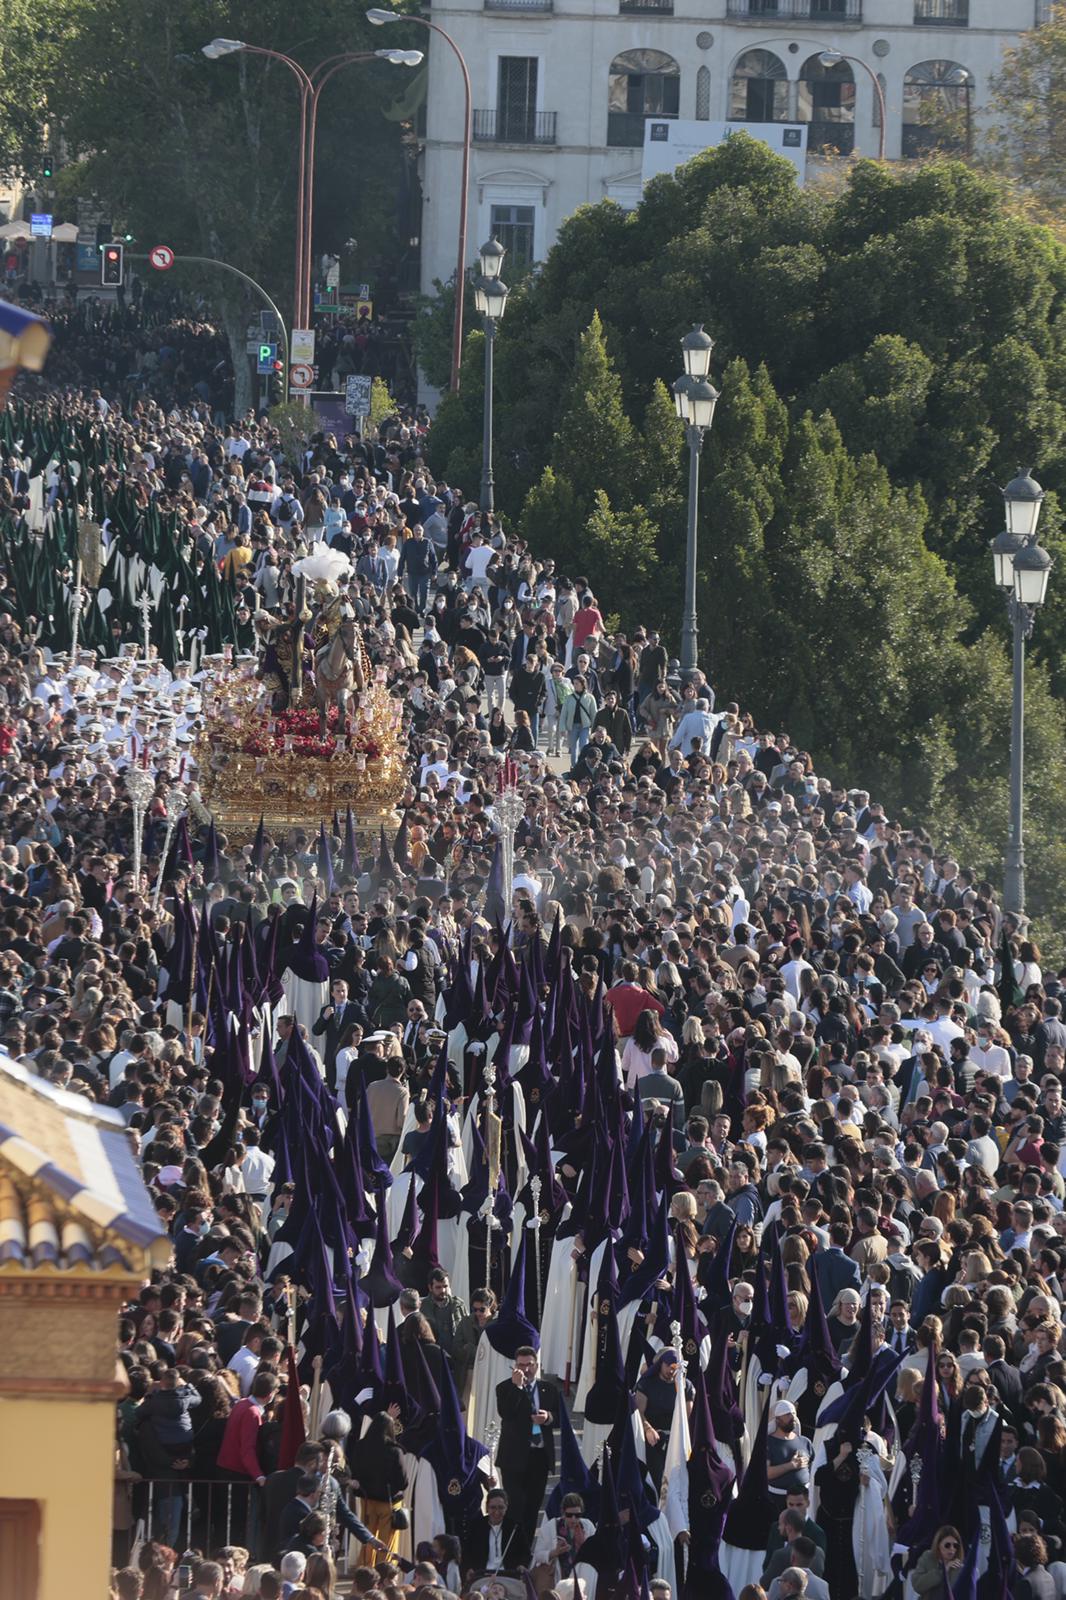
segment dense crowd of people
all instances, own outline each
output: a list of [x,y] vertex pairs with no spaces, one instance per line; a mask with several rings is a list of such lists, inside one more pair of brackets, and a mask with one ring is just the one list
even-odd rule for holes
[[[197,814],[163,861],[165,794],[193,778],[203,672],[139,651],[138,618],[103,651],[53,652],[19,614],[0,615],[0,1039],[7,1054],[55,1086],[110,1107],[127,1124],[174,1257],[124,1310],[118,1339],[129,1387],[117,1414],[113,1593],[125,1600],[239,1594],[329,1600],[341,1571],[367,1600],[457,1595],[759,1599],[1063,1595],[1066,1590],[1066,1223],[1065,978],[984,881],[862,791],[816,774],[810,755],[675,663],[653,629],[606,630],[591,576],[560,571],[426,467],[424,418],[397,414],[373,438],[312,432],[294,459],[266,417],[219,424],[210,392],[179,410],[141,395],[127,408],[97,369],[90,393],[48,399],[109,443],[93,468],[145,518],[158,502],[233,595],[239,649],[292,606],[292,561],[321,542],[351,558],[342,589],[403,713],[411,769],[398,834],[361,856],[350,818],[238,844]],[[124,768],[142,760],[156,775],[141,881],[134,881]],[[27,457],[16,444],[1,472],[0,501],[17,522],[28,504]],[[509,904],[502,870],[504,783],[521,796]]]

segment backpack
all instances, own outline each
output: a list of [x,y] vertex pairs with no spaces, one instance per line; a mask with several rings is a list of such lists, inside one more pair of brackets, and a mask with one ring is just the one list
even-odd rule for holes
[[886,1263],[889,1268],[889,1277],[887,1287],[890,1299],[904,1301],[908,1306],[912,1302],[915,1280],[911,1272],[904,1266],[894,1266],[889,1259]]
[[295,503],[293,498],[286,499],[282,497],[277,512],[278,520],[282,522],[289,522],[293,520]]

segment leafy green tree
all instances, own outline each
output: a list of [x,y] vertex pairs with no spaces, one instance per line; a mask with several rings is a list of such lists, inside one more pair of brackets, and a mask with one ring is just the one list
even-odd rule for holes
[[49,143],[48,116],[48,93],[57,75],[65,69],[65,51],[74,14],[82,0],[4,0],[0,8],[0,172],[27,180],[32,186],[42,182],[46,151]]
[[893,334],[876,337],[867,350],[830,371],[814,388],[811,397],[814,410],[828,409],[838,420],[846,443],[858,451],[873,450],[887,467],[893,467],[914,447],[934,373],[934,364],[921,348]]
[[[142,250],[163,239],[178,252],[175,281],[186,282],[192,269],[180,267],[182,252],[227,260],[260,281],[284,309],[290,308],[294,255],[298,93],[291,75],[283,65],[245,52],[213,62],[203,57],[202,46],[216,36],[233,37],[298,56],[308,67],[329,56],[381,42],[340,0],[326,0],[299,18],[282,0],[187,0],[180,7],[158,0],[70,0],[69,25],[63,41],[63,67],[48,88],[47,113],[74,159],[64,178],[68,190],[93,195],[132,231]],[[377,252],[396,254],[390,223],[403,159],[400,127],[385,121],[380,112],[402,88],[392,68],[373,62],[350,68],[359,75],[359,92],[343,94],[334,82],[323,93],[318,124],[315,251],[338,250],[352,233],[360,238],[360,266],[374,279]],[[220,307],[238,378],[251,379],[244,344],[249,313],[258,304],[209,269],[198,269],[197,285]],[[352,148],[362,155],[361,182],[352,190],[348,176]]]
[[553,464],[572,484],[580,504],[591,505],[596,491],[607,485],[622,498],[633,481],[634,432],[623,405],[621,382],[609,355],[599,314],[594,311],[590,324],[580,340],[570,382],[562,402],[560,420],[552,451]]
[[1066,7],[1054,5],[1040,27],[1023,35],[1018,46],[1005,52],[1001,68],[991,82],[991,110],[994,116],[984,143],[995,161],[1004,171],[1055,211],[1060,212],[1066,182]]
[[523,506],[518,531],[520,536],[546,557],[556,561],[562,573],[574,576],[573,560],[584,565],[584,551],[579,542],[581,517],[573,487],[565,476],[558,474],[550,466],[545,468],[538,483],[530,489]]
[[588,572],[592,574],[596,594],[605,617],[640,618],[646,625],[657,626],[663,619],[663,596],[661,586],[657,591],[657,528],[643,507],[638,505],[623,511],[613,510],[606,492],[597,489],[593,497],[593,506],[585,525],[582,541],[582,560]]

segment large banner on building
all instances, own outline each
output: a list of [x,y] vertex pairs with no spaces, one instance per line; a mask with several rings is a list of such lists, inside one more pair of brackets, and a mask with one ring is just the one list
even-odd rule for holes
[[715,122],[648,117],[645,121],[645,138],[642,163],[642,182],[646,184],[651,177],[670,172],[707,149],[715,147],[734,134],[742,132],[765,143],[777,153],[791,160],[796,167],[799,183],[805,180],[807,125],[800,123]]

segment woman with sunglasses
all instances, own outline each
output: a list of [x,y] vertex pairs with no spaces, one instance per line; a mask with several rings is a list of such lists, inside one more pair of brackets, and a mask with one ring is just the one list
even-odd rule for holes
[[910,1575],[910,1579],[916,1592],[924,1600],[951,1600],[944,1580],[946,1574],[950,1581],[963,1564],[963,1548],[959,1532],[953,1526],[945,1525],[936,1532],[929,1549],[923,1552]]

